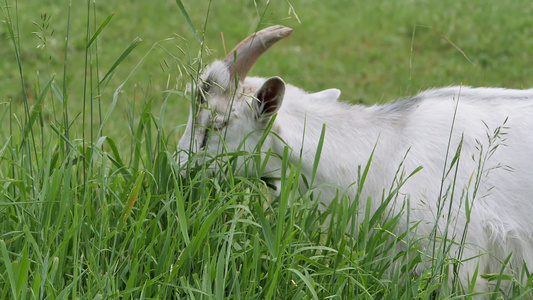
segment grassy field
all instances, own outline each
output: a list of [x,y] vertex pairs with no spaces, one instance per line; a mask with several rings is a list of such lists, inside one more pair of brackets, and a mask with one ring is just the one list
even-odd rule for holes
[[[409,239],[409,227],[400,235],[390,234],[398,224],[398,216],[367,215],[361,220],[354,220],[359,203],[341,199],[321,213],[312,193],[300,193],[298,166],[285,165],[292,175],[285,178],[281,197],[273,198],[260,178],[241,178],[230,173],[212,178],[199,171],[186,180],[181,177],[173,155],[188,115],[189,99],[182,95],[186,85],[204,65],[221,56],[256,29],[279,23],[294,28],[292,36],[272,48],[253,68],[250,75],[280,77],[311,92],[333,87],[341,89],[343,101],[368,104],[382,103],[435,86],[464,85],[530,88],[533,78],[533,4],[530,0],[506,1],[340,1],[295,0],[249,1],[23,1],[5,0],[1,2],[3,22],[0,33],[0,299],[356,299],[399,299],[466,298],[469,292],[443,280],[451,263],[444,248],[433,265],[417,277],[414,271],[421,260],[417,241]],[[520,275],[492,274],[496,286],[502,279],[513,283],[510,293],[495,293],[491,296],[511,299],[532,296],[531,280],[526,269]],[[362,224],[345,232],[350,223]],[[400,243],[406,250],[396,255]],[[394,190],[384,200],[396,197]]]

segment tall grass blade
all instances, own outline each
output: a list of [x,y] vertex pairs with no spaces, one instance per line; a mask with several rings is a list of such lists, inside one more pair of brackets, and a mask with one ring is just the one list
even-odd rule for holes
[[307,286],[308,290],[311,294],[313,299],[317,300],[320,299],[309,278],[303,274],[298,270],[292,268],[288,268],[287,270],[297,275],[304,283]]
[[7,273],[7,279],[10,285],[12,296],[14,300],[20,299],[19,298],[17,288],[17,281],[15,277],[15,270],[13,269],[13,265],[9,256],[9,254],[6,245],[4,241],[0,239],[0,250],[2,253],[2,258],[5,269]]
[[113,16],[114,18],[115,13],[112,13],[112,14],[108,16],[96,31],[93,35],[89,41],[86,46],[86,49],[88,49],[96,39],[103,30],[111,20],[112,18]]
[[137,36],[123,52],[100,81],[98,84],[100,86],[113,72],[122,62],[142,41],[142,39],[138,37]]
[[314,182],[314,180],[318,171],[318,167],[321,155],[324,142],[325,135],[326,129],[326,124],[324,123],[322,127],[321,133],[318,144],[315,156],[313,165],[310,185],[312,186]]
[[196,40],[199,44],[203,44],[202,43],[190,18],[181,0],[176,0],[176,2],[178,6],[184,17],[187,24]]
[[129,194],[127,203],[126,204],[123,215],[122,225],[124,226],[125,225],[130,214],[132,210],[133,206],[135,202],[138,197],[141,186],[143,182],[145,172],[139,172],[135,181]]
[[[40,115],[42,111],[42,107],[47,93],[51,86],[54,79],[54,75],[52,77],[36,99],[36,103],[34,105],[29,119],[25,124],[24,134],[23,134],[22,139],[23,143],[26,140],[31,129],[38,116]],[[21,148],[22,146],[24,144],[21,144]]]
[[20,259],[17,263],[17,271],[18,275],[17,282],[16,286],[17,294],[20,294],[20,299],[26,299],[26,296],[28,288],[28,275],[30,268],[30,263],[28,249],[28,243],[24,243],[24,245]]

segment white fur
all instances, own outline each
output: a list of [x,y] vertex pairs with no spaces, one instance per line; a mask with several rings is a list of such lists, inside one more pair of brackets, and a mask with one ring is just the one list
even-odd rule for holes
[[[494,88],[451,87],[426,91],[409,100],[402,100],[381,106],[355,106],[336,101],[341,92],[334,89],[312,94],[287,84],[286,90],[272,130],[282,141],[271,133],[263,144],[263,151],[270,149],[275,153],[282,155],[285,143],[290,146],[290,162],[296,164],[302,158],[302,173],[310,178],[322,127],[326,123],[326,133],[315,185],[330,184],[337,186],[352,199],[355,197],[359,166],[365,166],[374,148],[375,152],[361,198],[372,197],[373,210],[381,203],[383,190],[388,191],[393,184],[396,172],[405,157],[402,170],[406,175],[421,165],[423,169],[407,181],[399,192],[403,197],[398,201],[410,201],[410,221],[419,223],[417,234],[421,237],[430,235],[436,220],[437,206],[444,169],[447,171],[462,137],[463,141],[456,180],[455,199],[451,207],[452,224],[457,224],[447,236],[459,240],[466,223],[465,203],[460,196],[468,194],[472,202],[475,180],[477,175],[480,155],[487,157],[473,206],[463,259],[489,252],[477,259],[464,263],[460,278],[465,285],[479,262],[479,273],[498,273],[505,258],[512,252],[511,268],[520,268],[525,261],[533,269],[533,102],[533,90],[513,90]],[[262,135],[266,124],[257,120],[251,108],[254,95],[266,79],[249,77],[234,90],[225,67],[216,61],[202,78],[215,81],[219,87],[209,91],[208,104],[209,110],[201,109],[196,122],[205,127],[211,126],[213,117],[220,122],[227,121],[224,142],[218,134],[211,134],[207,150],[219,153],[223,147],[228,152],[236,150],[246,135],[244,150],[252,151]],[[199,140],[205,131],[194,136],[195,145],[191,148],[192,117],[179,144],[179,158],[182,164],[188,159],[188,151],[197,152]],[[321,199],[327,206],[335,196],[335,189],[321,186]],[[281,162],[271,157],[266,171],[279,175]],[[445,229],[448,207],[447,203],[444,214],[438,221],[440,234]],[[444,191],[451,186],[455,169],[443,180]],[[399,213],[402,208],[402,202],[390,207],[392,212]],[[501,126],[500,139],[488,139]],[[478,279],[478,289],[486,290],[482,279]],[[496,145],[500,146],[488,157],[489,150]]]

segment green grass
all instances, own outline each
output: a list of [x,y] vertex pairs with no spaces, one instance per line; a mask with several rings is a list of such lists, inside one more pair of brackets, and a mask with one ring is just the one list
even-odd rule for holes
[[[313,192],[301,192],[299,166],[284,164],[289,172],[279,197],[272,197],[260,176],[244,178],[227,171],[211,177],[201,168],[182,178],[174,157],[175,148],[188,114],[188,99],[179,95],[199,67],[225,54],[220,32],[224,33],[226,51],[259,26],[281,24],[295,28],[293,35],[269,51],[252,70],[252,75],[277,76],[311,91],[334,87],[340,88],[346,101],[371,103],[388,101],[429,87],[456,84],[527,87],[531,84],[533,41],[531,35],[533,6],[530,1],[498,2],[373,1],[289,1],[254,2],[188,1],[182,2],[203,45],[197,41],[175,1],[147,1],[71,2],[65,1],[4,1],[2,8],[0,84],[0,299],[144,299],[253,299],[431,299],[433,292],[444,298],[462,297],[467,291],[446,284],[441,277],[450,263],[443,248],[437,262],[418,277],[413,271],[421,260],[420,243],[408,233],[417,228],[401,228],[400,217],[377,213],[357,217],[360,199],[339,198],[323,211]],[[531,294],[531,279],[524,286],[517,283],[511,293],[498,296],[513,298]],[[397,196],[394,188],[383,196],[383,208]],[[525,280],[493,273],[493,280]],[[363,186],[366,169],[363,165],[358,183]],[[526,269],[519,277],[529,277]]]

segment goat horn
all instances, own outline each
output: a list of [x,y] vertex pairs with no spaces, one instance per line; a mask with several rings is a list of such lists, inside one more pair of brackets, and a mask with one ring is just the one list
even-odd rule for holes
[[274,44],[280,40],[288,36],[292,33],[292,29],[284,26],[277,25],[275,26],[271,26],[251,35],[242,41],[225,57],[224,61],[226,64],[230,73],[231,78],[235,78],[235,73],[237,73],[239,81],[243,82],[248,73],[258,58],[270,48]]

